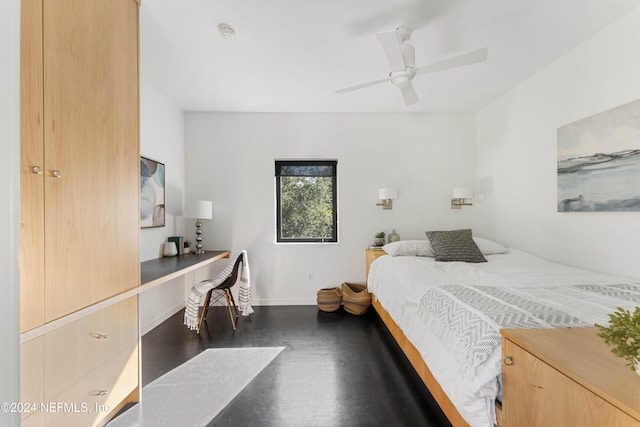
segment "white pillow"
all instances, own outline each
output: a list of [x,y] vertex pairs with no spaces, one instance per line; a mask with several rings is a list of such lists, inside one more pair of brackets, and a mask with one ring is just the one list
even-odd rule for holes
[[392,256],[423,256],[434,257],[435,253],[429,240],[403,240],[386,244],[388,245],[383,246],[383,250],[388,254]]
[[483,255],[504,254],[509,252],[509,249],[493,241],[486,239],[478,237],[473,237],[474,241],[482,253]]

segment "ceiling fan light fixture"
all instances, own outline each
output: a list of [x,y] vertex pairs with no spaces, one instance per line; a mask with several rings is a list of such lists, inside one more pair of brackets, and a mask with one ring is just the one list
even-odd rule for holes
[[233,40],[235,37],[236,33],[232,26],[226,23],[220,23],[218,26],[219,34],[220,32],[221,37],[227,40]]
[[412,81],[414,74],[412,70],[408,69],[406,70],[392,71],[390,74],[390,79],[393,84],[398,87],[402,88],[408,85]]

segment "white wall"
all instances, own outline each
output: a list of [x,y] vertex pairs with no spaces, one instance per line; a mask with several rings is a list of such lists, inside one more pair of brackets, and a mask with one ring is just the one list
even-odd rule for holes
[[[232,249],[233,255],[244,248],[248,250],[256,304],[315,304],[315,295],[318,288],[338,286],[345,281],[363,283],[365,275],[365,249],[377,231],[390,232],[393,226],[403,239],[424,238],[424,230],[470,226],[474,207],[456,211],[449,209],[452,186],[473,186],[475,174],[475,116],[471,114],[388,114],[186,113],[186,161],[189,166],[186,175],[186,197],[212,200],[214,204],[214,219],[203,223],[204,241],[206,249]],[[339,245],[275,244],[274,162],[275,158],[336,158],[338,165]],[[398,187],[399,196],[390,212],[375,206],[380,187]]]
[[[162,246],[169,236],[185,235],[184,222],[181,216],[183,203],[185,182],[184,139],[184,113],[178,108],[142,75],[140,83],[140,140],[140,155],[165,163],[165,202],[166,216],[165,227],[140,229],[140,257],[141,261],[162,257]],[[140,323],[143,334],[145,333],[179,310],[184,306],[185,278],[178,278],[153,289],[140,296]],[[142,74],[146,70],[142,67]]]
[[567,124],[640,98],[640,8],[633,12],[487,106],[478,113],[478,177],[486,198],[483,202],[476,202],[478,210],[478,231],[504,243],[567,264],[604,272],[640,278],[640,246],[638,242],[640,223],[638,213],[557,213],[556,196],[557,128]]
[[[19,161],[20,151],[19,128],[19,42],[20,0],[0,1],[0,79],[0,139],[3,149],[0,158],[0,200],[0,236],[4,244],[0,246],[0,270],[2,274],[2,285],[0,285],[0,340],[2,347],[0,354],[0,402],[19,402],[19,319],[18,315],[19,299],[18,257],[19,233]],[[0,411],[0,426],[19,426],[19,415]]]
[[162,257],[162,244],[167,241],[168,236],[184,235],[184,221],[182,215],[185,182],[184,137],[184,113],[176,106],[143,76],[140,82],[140,151],[141,155],[161,162],[165,164],[165,204],[166,216],[165,227],[140,229],[140,255],[141,261]]

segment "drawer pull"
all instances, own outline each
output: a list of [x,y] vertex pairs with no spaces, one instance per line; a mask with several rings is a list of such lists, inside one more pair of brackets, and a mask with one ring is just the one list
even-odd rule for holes
[[513,360],[511,356],[508,356],[504,357],[503,361],[505,365],[509,366],[513,365]]
[[108,394],[108,390],[98,390],[91,393],[91,394],[95,396],[104,396]]
[[53,170],[52,172],[52,176],[55,178],[61,178],[62,176],[62,172],[58,170]]
[[42,174],[42,170],[40,166],[33,166],[32,169],[32,173],[35,174],[40,175]]
[[95,332],[91,332],[90,335],[91,337],[96,339],[99,340],[104,340],[109,336]]

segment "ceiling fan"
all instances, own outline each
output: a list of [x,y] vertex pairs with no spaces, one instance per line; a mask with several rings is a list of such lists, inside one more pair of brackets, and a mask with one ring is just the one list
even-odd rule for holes
[[408,43],[412,31],[410,27],[400,26],[394,31],[390,31],[377,33],[377,37],[387,57],[391,70],[388,77],[334,91],[339,95],[389,81],[400,89],[406,106],[414,105],[419,101],[418,96],[412,83],[413,78],[417,75],[426,74],[486,61],[488,48],[478,49],[440,61],[415,68],[415,51],[413,46]]

